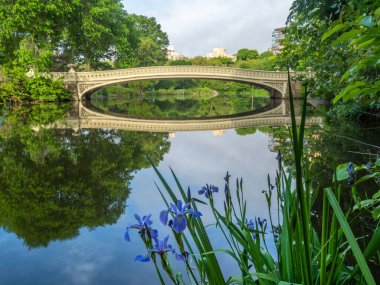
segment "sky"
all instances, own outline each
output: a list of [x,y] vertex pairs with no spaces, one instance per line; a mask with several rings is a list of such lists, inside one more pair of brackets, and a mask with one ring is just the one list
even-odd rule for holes
[[240,48],[256,49],[260,52],[266,51],[271,45],[271,34],[274,29],[285,26],[286,19],[293,0],[176,0],[123,0],[125,8],[128,12],[157,18],[157,22],[161,24],[163,30],[169,35],[170,45],[173,45],[176,51],[190,57],[201,55],[205,56],[207,53],[211,52],[214,47],[221,47],[226,48],[228,52],[235,54]]

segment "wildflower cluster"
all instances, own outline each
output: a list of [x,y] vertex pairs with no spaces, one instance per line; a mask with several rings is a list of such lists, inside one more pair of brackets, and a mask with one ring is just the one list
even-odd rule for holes
[[[169,253],[173,254],[176,260],[184,262],[189,276],[198,284],[197,279],[205,275],[203,267],[198,267],[199,273],[198,277],[193,272],[194,268],[189,264],[189,257],[193,254],[188,252],[185,246],[187,242],[183,234],[188,227],[190,235],[198,234],[200,230],[204,239],[207,235],[202,222],[193,220],[203,215],[196,208],[195,202],[206,203],[191,196],[190,188],[186,193],[182,191],[182,196],[186,202],[177,199],[176,204],[170,203],[168,208],[161,211],[159,215],[159,219],[165,226],[168,225],[171,229],[178,248],[177,252],[169,242],[169,236],[166,236],[163,240],[159,239],[159,235],[156,229],[152,228],[151,214],[141,217],[136,214],[135,216],[137,223],[127,227],[125,235],[125,240],[130,241],[129,230],[133,229],[137,229],[140,236],[144,242],[147,250],[147,255],[137,255],[134,261],[147,262],[152,260],[155,265],[161,281],[163,280],[156,264],[157,260],[161,260],[162,269],[166,272],[170,279],[176,284],[180,284],[178,275],[173,274],[169,260]],[[224,190],[225,197],[224,206],[225,212],[222,216],[214,206],[213,201],[213,195],[219,192],[218,187],[211,184],[205,184],[197,193],[208,199],[208,203],[212,210],[217,220],[217,226],[225,229],[234,219],[241,226],[241,230],[249,230],[254,243],[258,243],[260,249],[260,240],[264,239],[265,231],[267,227],[267,223],[266,219],[257,218],[248,220],[246,217],[246,202],[244,198],[241,179],[236,192],[239,207],[240,219],[235,209],[230,190],[230,179],[231,175],[227,172],[224,178]],[[200,254],[206,254],[204,258],[210,258],[213,247],[205,248],[207,244],[203,244],[201,248],[198,248]],[[248,269],[248,252],[243,252],[245,265]],[[223,284],[222,279],[209,284]],[[225,237],[228,239],[234,237]],[[210,242],[208,239],[207,246]],[[234,250],[238,251],[238,247]]]

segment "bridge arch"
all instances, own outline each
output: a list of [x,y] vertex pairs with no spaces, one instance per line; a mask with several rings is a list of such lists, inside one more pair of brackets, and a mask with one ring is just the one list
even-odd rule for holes
[[117,84],[133,82],[138,81],[150,80],[183,79],[197,79],[218,80],[231,81],[235,82],[244,83],[248,83],[264,89],[268,90],[273,98],[283,98],[282,91],[280,88],[266,85],[260,82],[253,80],[244,80],[230,79],[222,78],[215,76],[202,76],[198,77],[194,76],[189,77],[179,76],[178,77],[172,76],[168,77],[164,76],[162,77],[154,77],[150,78],[142,77],[138,78],[117,80],[110,82],[104,83],[100,83],[87,88],[81,95],[81,99],[85,97],[87,98],[91,97],[92,93],[99,89]]
[[151,67],[144,67],[105,71],[83,72],[75,72],[74,70],[64,73],[53,73],[53,77],[62,77],[65,83],[75,87],[79,101],[84,96],[100,88],[111,85],[121,83],[144,80],[177,79],[187,79],[191,78],[198,79],[212,79],[234,81],[253,84],[271,90],[272,97],[280,98],[284,98],[288,96],[287,84],[288,76],[287,72],[263,71],[224,67],[208,66],[155,66]]

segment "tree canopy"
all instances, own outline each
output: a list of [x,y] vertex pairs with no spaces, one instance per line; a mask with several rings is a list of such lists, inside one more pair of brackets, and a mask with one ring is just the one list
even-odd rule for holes
[[52,69],[61,70],[66,69],[67,64],[74,63],[79,65],[86,70],[95,69],[106,59],[116,63],[120,67],[159,64],[165,61],[166,47],[169,43],[167,35],[161,30],[161,26],[156,23],[155,19],[137,15],[131,15],[126,12],[120,0],[102,0],[80,1],[72,0],[68,1],[16,0],[0,6],[0,62],[7,67],[22,66],[27,72],[31,67],[36,72]]
[[244,49],[239,49],[236,56],[237,56],[237,60],[246,61],[246,60],[255,59],[259,58],[259,54],[257,50],[254,49],[250,50],[246,48],[242,48]]

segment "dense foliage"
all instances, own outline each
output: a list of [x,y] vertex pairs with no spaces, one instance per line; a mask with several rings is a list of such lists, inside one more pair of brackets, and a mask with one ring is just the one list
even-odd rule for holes
[[[44,72],[55,71],[67,71],[67,64],[76,64],[79,70],[92,70],[118,68],[134,66],[159,65],[166,61],[166,48],[168,44],[168,38],[154,18],[149,18],[142,16],[129,14],[125,11],[121,0],[69,1],[45,1],[37,0],[29,1],[17,0],[0,4],[0,64],[2,76],[14,82],[7,84],[0,84],[1,98],[7,99],[28,100],[60,100],[66,98],[60,87],[57,95],[53,89],[59,85],[48,80],[43,80]],[[32,85],[42,87],[40,91],[35,88],[30,88],[26,85]],[[24,75],[28,73],[32,74],[29,79]],[[29,81],[25,83],[20,81]]]
[[353,0],[338,0],[334,1],[316,0],[295,0],[292,6],[288,21],[288,26],[286,30],[286,37],[283,43],[285,48],[280,56],[282,64],[296,70],[305,70],[309,68],[314,72],[314,94],[330,99],[343,111],[338,113],[357,117],[364,110],[378,111],[380,107],[379,63],[380,53],[379,45],[380,17],[379,2],[374,0],[365,1]]

